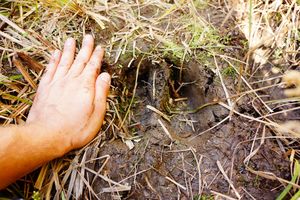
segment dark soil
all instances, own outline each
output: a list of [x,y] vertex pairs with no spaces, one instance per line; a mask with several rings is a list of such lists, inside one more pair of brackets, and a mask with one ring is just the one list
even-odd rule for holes
[[[274,199],[282,189],[279,182],[265,179],[252,174],[245,169],[244,159],[249,155],[253,138],[256,132],[261,136],[263,128],[258,128],[258,124],[244,119],[235,115],[216,128],[199,136],[198,134],[213,126],[228,116],[229,112],[219,105],[213,105],[205,108],[194,114],[184,113],[173,115],[170,123],[164,120],[157,114],[145,107],[151,105],[156,108],[167,113],[166,106],[186,110],[193,109],[208,102],[224,98],[224,93],[218,77],[207,67],[193,61],[186,63],[183,72],[182,82],[194,82],[185,86],[176,95],[173,88],[179,86],[178,67],[165,61],[159,64],[151,64],[151,62],[144,62],[140,70],[136,96],[137,100],[132,109],[134,114],[133,118],[137,125],[134,128],[141,140],[134,143],[135,147],[131,150],[119,139],[106,143],[100,150],[100,156],[109,155],[110,158],[104,169],[106,175],[113,180],[133,187],[129,192],[104,193],[102,188],[110,188],[109,184],[101,179],[97,179],[92,186],[101,199],[190,199],[197,198],[200,191],[203,199],[211,195],[211,190],[234,197],[236,197],[216,164],[219,160],[227,174],[231,179],[238,192],[243,195],[243,199],[251,199],[247,192],[257,199]],[[258,152],[251,160],[249,164],[254,170],[269,171],[282,178],[289,179],[289,164],[282,154],[275,140],[266,140]],[[133,88],[135,76],[134,70],[125,71],[126,82]],[[224,81],[234,95],[234,79],[229,77]],[[157,119],[161,119],[172,136],[173,141],[166,135]],[[187,97],[188,101],[174,103],[175,96]],[[253,111],[249,110],[246,102],[244,108],[240,109],[245,114],[253,115]],[[186,190],[177,186],[166,178],[167,176],[188,189]],[[155,72],[156,94],[153,99],[153,76]],[[271,132],[267,130],[266,136],[272,136]],[[200,174],[198,173],[197,162],[199,162]],[[231,172],[232,162],[233,167]]]
[[[161,199],[165,200],[182,199],[212,199],[212,191],[225,194],[236,199],[235,194],[227,181],[218,168],[217,161],[221,163],[224,170],[243,199],[275,199],[283,189],[280,182],[258,176],[248,171],[244,162],[245,158],[250,154],[254,136],[261,137],[263,133],[263,127],[256,122],[248,120],[237,115],[232,115],[229,119],[210,131],[205,131],[221,122],[230,114],[228,110],[217,104],[212,104],[194,113],[188,112],[202,105],[226,98],[219,78],[214,71],[214,67],[205,65],[193,60],[182,65],[172,61],[168,58],[154,63],[149,60],[144,60],[140,65],[141,57],[127,67],[119,70],[113,69],[123,80],[114,80],[112,85],[122,89],[126,87],[131,93],[134,89],[137,67],[139,71],[136,92],[131,110],[131,124],[127,124],[129,136],[119,132],[108,130],[108,134],[103,138],[104,144],[96,150],[91,148],[90,153],[110,157],[102,170],[102,163],[96,162],[89,166],[97,172],[99,171],[114,181],[131,187],[131,191],[106,192],[113,187],[106,181],[100,178],[96,178],[89,183],[100,199]],[[290,180],[289,160],[282,152],[276,139],[266,139],[264,143],[249,162],[248,166],[255,170],[270,172],[283,179]],[[231,19],[223,27],[219,27],[224,17],[224,12],[211,8],[205,12],[210,13],[208,21],[220,29],[220,34],[231,38],[231,46],[240,46],[242,38]],[[237,108],[239,112],[251,116],[258,117],[259,115],[252,106],[252,97],[245,96],[238,104]],[[237,87],[237,76],[230,76],[224,75],[224,82],[231,95],[235,95]],[[282,98],[283,93],[280,88],[266,90],[266,94],[272,94],[266,98],[273,99]],[[171,122],[166,121],[159,115],[146,107],[148,104],[169,115]],[[292,119],[299,119],[299,115],[294,113],[290,116],[282,115],[276,116],[275,120]],[[133,140],[134,148],[130,150],[123,140],[134,136],[140,140]],[[244,52],[239,49],[225,49],[229,54],[242,57]],[[157,120],[162,121],[171,135],[171,140]],[[81,199],[91,199],[88,187]],[[265,132],[266,137],[275,135],[272,131],[266,127]],[[88,180],[92,180],[96,176],[88,173]],[[259,80],[261,75],[257,74],[252,81]],[[227,66],[223,63],[218,61],[221,69]],[[260,140],[254,144],[254,149],[259,146]],[[112,70],[108,66],[104,66],[105,70]],[[180,98],[186,98],[186,100],[175,101]],[[155,85],[155,96],[153,92],[153,85]],[[261,83],[256,87],[263,87]],[[134,94],[128,94],[129,98]],[[256,105],[260,109],[260,103]]]
[[[199,106],[225,98],[221,82],[211,66],[206,66],[193,60],[183,65],[181,78],[180,71],[181,65],[173,62],[167,58],[159,63],[154,63],[144,60],[140,67],[137,91],[135,96],[136,100],[131,110],[133,114],[132,119],[134,125],[129,131],[139,137],[141,141],[133,142],[135,146],[131,151],[121,139],[112,140],[101,147],[99,156],[109,155],[110,158],[103,171],[112,180],[132,187],[130,191],[109,193],[104,190],[111,187],[106,181],[99,179],[93,182],[92,187],[101,199],[211,199],[212,190],[236,198],[235,194],[227,181],[221,173],[217,165],[217,160],[221,163],[224,170],[243,199],[275,199],[283,189],[282,185],[277,181],[267,179],[253,174],[247,170],[244,160],[250,154],[254,136],[261,137],[263,132],[262,126],[257,123],[235,115],[211,131],[203,132],[217,124],[229,115],[228,110],[216,104],[207,106],[195,113],[189,113],[184,111],[195,109]],[[254,170],[270,172],[283,179],[290,180],[289,160],[283,153],[275,139],[266,139],[264,143],[247,164]],[[220,35],[229,36],[231,46],[240,46],[244,37],[239,32],[235,26],[231,17],[223,27],[219,27],[224,17],[224,13],[211,7],[207,13],[212,13],[208,21],[220,29]],[[135,74],[139,61],[135,61],[131,67],[121,72],[122,81],[132,92],[135,82]],[[250,116],[258,117],[259,115],[252,106],[252,97],[245,96],[238,104],[237,111]],[[237,76],[224,76],[225,84],[231,95],[236,94],[237,84]],[[170,123],[154,112],[146,108],[148,104],[167,114],[172,118]],[[277,88],[267,92],[273,93],[268,99],[282,98],[282,89]],[[244,53],[241,49],[225,49],[231,55],[243,57]],[[159,123],[158,118],[162,121],[172,136],[172,141],[166,134]],[[266,127],[265,132],[266,137],[275,135]],[[165,177],[170,178],[184,187],[179,187]],[[175,102],[175,99],[187,97],[186,101]],[[253,81],[262,79],[260,75],[253,77]],[[188,83],[178,91],[177,90],[182,83]],[[258,147],[260,140],[258,140],[253,147],[254,149]],[[183,112],[172,113],[171,110],[182,110]],[[224,63],[220,62],[220,68],[225,68]],[[101,165],[94,167],[97,172]],[[155,85],[155,95],[153,95],[153,85]],[[258,102],[257,107],[263,108]],[[259,83],[257,87],[265,86]],[[115,86],[121,83],[114,82]]]

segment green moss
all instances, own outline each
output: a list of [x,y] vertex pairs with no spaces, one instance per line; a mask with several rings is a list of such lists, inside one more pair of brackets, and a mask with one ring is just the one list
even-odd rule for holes
[[197,60],[204,64],[210,65],[214,52],[218,52],[223,50],[224,46],[221,42],[221,38],[218,33],[213,27],[196,22],[197,21],[190,22],[190,19],[185,18],[180,20],[183,22],[189,23],[183,31],[179,35],[188,35],[189,41],[184,41],[176,42],[180,39],[173,38],[171,41],[171,39],[159,38],[163,44],[163,55],[174,61],[174,63],[187,61],[192,58]]
[[239,41],[241,42],[244,49],[248,49],[249,47],[249,41],[247,39],[243,39]]
[[174,58],[175,59],[181,60],[183,58],[184,54],[184,50],[182,46],[180,46],[174,42],[173,41],[165,40],[164,43],[164,53],[163,51],[164,56],[170,56]]
[[207,8],[210,2],[210,0],[194,0],[193,2],[195,7],[199,9],[203,9]]
[[235,77],[237,73],[236,74],[236,70],[231,66],[229,66],[227,67],[222,70],[222,74],[226,76]]
[[208,195],[204,194],[200,196],[201,195],[198,194],[194,195],[193,200],[214,200],[214,196],[212,195]]
[[216,45],[220,43],[220,38],[216,30],[213,28],[209,26],[204,26],[194,22],[188,26],[187,31],[192,33],[192,37],[190,41],[189,42],[189,47],[192,49],[199,48],[205,46],[209,47],[212,46]]

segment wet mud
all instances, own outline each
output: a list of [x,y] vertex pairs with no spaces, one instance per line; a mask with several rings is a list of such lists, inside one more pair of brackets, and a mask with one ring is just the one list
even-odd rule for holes
[[[104,144],[100,151],[100,156],[110,155],[110,158],[102,171],[106,176],[119,183],[131,186],[131,191],[106,192],[110,185],[102,179],[97,179],[92,186],[101,199],[199,199],[202,194],[202,199],[211,198],[212,190],[236,198],[235,194],[229,184],[220,171],[217,162],[221,163],[223,169],[239,193],[243,195],[243,199],[252,199],[249,194],[258,199],[274,199],[282,189],[279,182],[260,177],[247,171],[244,161],[251,151],[254,134],[261,135],[263,129],[255,122],[233,115],[215,128],[209,131],[205,131],[218,124],[229,115],[229,111],[220,105],[214,104],[205,107],[194,113],[188,112],[204,104],[225,98],[224,90],[218,77],[212,69],[193,61],[186,63],[183,68],[165,60],[160,63],[143,62],[140,67],[136,95],[137,100],[132,108],[135,134],[139,139],[134,142],[134,147],[131,151],[121,139],[113,140]],[[289,179],[288,162],[282,154],[275,140],[267,140],[247,164],[251,169],[271,172],[280,177]],[[134,88],[137,65],[136,63],[130,70],[123,72],[130,87]],[[171,118],[170,123],[158,114],[147,108],[148,104],[167,114]],[[251,115],[256,113],[245,104],[243,109],[242,105],[238,111]],[[235,88],[233,79],[228,78],[224,82],[232,92]],[[272,136],[272,131],[264,129],[266,136]],[[158,120],[163,123],[170,135],[167,134]],[[95,171],[99,170],[95,165]],[[254,145],[255,149],[259,142]],[[173,111],[177,111],[175,115]]]

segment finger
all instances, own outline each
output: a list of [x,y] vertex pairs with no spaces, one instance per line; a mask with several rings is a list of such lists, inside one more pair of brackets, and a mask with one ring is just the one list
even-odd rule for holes
[[[82,141],[81,145],[87,144],[90,141],[94,138],[99,131],[103,122],[105,116],[106,106],[107,97],[109,92],[110,85],[110,81],[111,79],[109,74],[107,73],[102,73],[97,77],[96,84],[96,90],[94,102],[94,110],[89,120],[89,122],[85,128],[83,132],[83,133],[87,135],[83,135],[84,141]],[[81,146],[77,146],[74,148],[78,148]]]
[[82,75],[85,76],[86,80],[90,81],[91,83],[95,83],[97,76],[99,73],[101,68],[101,64],[104,54],[104,50],[99,46],[97,46],[94,51],[87,65],[86,66],[83,70]]
[[82,71],[85,66],[89,60],[93,52],[94,44],[94,38],[90,35],[86,35],[83,40],[82,47],[77,56],[70,70],[69,69],[69,73],[75,76],[79,75]]
[[109,91],[111,81],[111,77],[107,72],[103,72],[97,77],[96,84],[96,88],[94,104],[94,112],[96,116],[105,112],[106,106],[106,101]]
[[61,77],[65,75],[68,71],[74,60],[76,44],[74,39],[72,38],[70,38],[65,42],[63,51],[60,62],[57,69],[55,74],[54,77],[55,78]]
[[31,108],[27,119],[26,122],[30,122],[31,120],[35,118],[35,105],[37,104],[39,96],[42,95],[44,95],[47,90],[45,87],[52,81],[54,75],[61,57],[61,53],[59,50],[55,50],[52,54],[49,62],[47,66],[44,74],[41,79],[38,89],[36,94]]
[[47,64],[46,70],[44,75],[41,79],[40,84],[41,85],[51,82],[56,71],[58,65],[61,58],[61,52],[59,50],[55,50],[52,55],[48,65]]

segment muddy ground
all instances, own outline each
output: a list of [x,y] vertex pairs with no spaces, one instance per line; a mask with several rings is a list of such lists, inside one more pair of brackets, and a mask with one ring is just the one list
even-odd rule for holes
[[[275,199],[283,189],[283,185],[275,180],[270,180],[254,174],[247,170],[244,161],[251,151],[254,136],[261,137],[264,131],[265,137],[274,136],[274,131],[255,122],[234,114],[225,120],[231,112],[214,102],[221,100],[226,104],[224,89],[214,66],[209,66],[194,60],[179,64],[166,57],[158,62],[154,62],[146,59],[140,63],[141,58],[134,61],[129,67],[118,71],[117,68],[112,68],[119,78],[113,80],[112,85],[119,88],[117,95],[121,96],[122,88],[127,87],[129,92],[134,90],[137,69],[139,69],[137,87],[131,110],[131,124],[127,124],[129,136],[109,129],[104,136],[97,157],[105,156],[109,157],[106,163],[93,161],[89,167],[96,171],[123,185],[131,186],[131,190],[123,192],[120,188],[113,192],[110,183],[101,178],[97,178],[94,174],[87,172],[91,188],[86,188],[81,199],[94,199],[89,192],[92,188],[100,199],[198,199],[213,199],[213,191],[236,198],[236,194],[232,189],[216,163],[219,162],[236,189],[243,199]],[[258,151],[247,164],[254,170],[271,172],[284,179],[290,180],[290,171],[288,157],[284,155],[276,139],[266,139]],[[228,55],[242,59],[246,53],[239,48],[243,37],[231,19],[223,27],[218,30],[222,36],[229,35],[231,39],[228,45],[234,48],[225,50]],[[250,95],[242,98],[238,103],[236,110],[243,114],[255,117],[261,116],[252,106],[263,110],[263,106]],[[230,95],[235,95],[238,87],[238,76],[223,75],[224,83]],[[211,7],[206,17],[215,27],[219,27],[224,18],[225,14]],[[263,100],[283,98],[282,89],[276,88],[258,93],[262,95],[270,95]],[[273,120],[300,119],[296,112],[287,116],[279,115]],[[160,115],[147,108],[147,104],[168,115],[170,123]],[[130,150],[123,140],[134,135],[134,148]],[[258,71],[249,82],[254,82],[263,78],[263,69]],[[226,63],[217,60],[221,70],[227,67]],[[253,85],[257,88],[271,83]],[[159,120],[163,123],[170,135],[164,130]],[[254,149],[258,147],[260,140],[254,144]],[[96,150],[91,148],[89,153],[93,154]],[[112,66],[105,66],[107,71]],[[133,94],[128,94],[130,100]],[[278,111],[285,108],[277,108]],[[108,124],[103,127],[104,131]],[[206,131],[215,126],[212,130]],[[242,86],[242,90],[247,90]],[[204,105],[204,107],[194,111]],[[214,63],[213,59],[210,63]]]
[[[131,187],[130,191],[112,188],[108,182],[90,173],[91,187],[100,199],[202,199],[213,199],[212,191],[238,198],[226,179],[222,174],[217,164],[219,162],[236,189],[243,199],[275,199],[284,188],[280,182],[267,179],[249,172],[246,168],[244,160],[250,153],[252,148],[257,148],[260,140],[252,147],[253,137],[261,137],[264,131],[266,137],[275,135],[273,131],[253,121],[234,115],[222,122],[230,113],[227,109],[217,104],[208,105],[194,112],[198,108],[206,104],[220,100],[226,103],[224,89],[213,65],[214,61],[210,60],[211,65],[206,65],[194,60],[183,63],[175,62],[167,56],[158,62],[147,60],[140,62],[141,58],[135,60],[130,66],[119,71],[115,68],[111,69],[120,78],[114,79],[112,85],[117,86],[120,92],[114,95],[120,96],[125,86],[130,92],[134,91],[136,72],[139,67],[137,87],[131,110],[131,124],[127,124],[129,136],[115,130],[108,130],[103,139],[104,145],[99,148],[98,156],[110,156],[106,163],[94,163],[92,168],[114,181]],[[283,179],[290,180],[290,171],[288,157],[280,150],[277,139],[267,139],[247,165],[254,170],[270,172]],[[218,30],[221,36],[229,36],[231,41],[227,45],[233,47],[225,50],[228,55],[242,60],[246,53],[241,44],[244,37],[239,31],[233,20],[229,20],[223,27],[220,26],[225,14],[212,7],[203,14]],[[264,110],[264,106],[250,95],[244,97],[237,103],[236,110],[243,114],[255,117],[261,116],[253,107]],[[223,80],[230,96],[236,95],[238,86],[238,75],[231,76],[222,74]],[[282,89],[276,87],[259,93],[261,95],[270,95],[263,100],[284,98]],[[263,79],[265,72],[263,68],[247,81],[252,82]],[[171,120],[167,121],[158,114],[147,108],[148,104],[168,115]],[[133,136],[138,140],[133,140],[134,147],[131,151],[122,138],[126,138]],[[295,113],[290,116],[277,115],[274,120],[291,119],[295,117]],[[88,187],[82,198],[91,199]],[[218,60],[220,70],[226,68],[226,63]],[[257,88],[272,84],[270,83],[260,83],[253,86]],[[167,134],[158,120],[160,119],[172,137]],[[216,125],[219,125],[210,131],[205,131]],[[128,66],[128,59],[122,66]],[[241,90],[249,90],[244,85]],[[131,98],[133,94],[129,93],[127,97]],[[120,139],[114,139],[117,135]]]
[[[91,186],[100,199],[213,199],[212,191],[224,194],[237,199],[237,197],[218,167],[217,162],[221,163],[222,167],[236,189],[243,199],[275,199],[284,188],[280,182],[255,175],[247,170],[244,161],[251,151],[254,136],[261,137],[264,131],[266,137],[274,136],[274,132],[266,127],[263,127],[256,122],[234,115],[222,122],[230,113],[227,109],[217,104],[211,104],[192,113],[198,107],[225,98],[224,90],[221,81],[214,68],[192,60],[182,65],[178,65],[167,58],[158,63],[143,61],[140,67],[135,102],[131,109],[133,116],[129,132],[134,134],[138,139],[131,151],[121,139],[110,140],[100,148],[99,156],[110,156],[102,172],[112,180],[132,187],[130,191],[108,192],[110,185],[102,179],[96,179]],[[276,139],[267,139],[247,165],[254,170],[271,172],[284,179],[290,180],[290,172],[288,158],[281,150]],[[263,105],[251,96],[246,96],[238,102],[237,111],[243,114],[255,117],[260,116],[253,106],[263,110]],[[230,45],[235,46],[239,45],[243,37],[235,26],[233,22],[229,23],[219,30],[222,35],[231,35]],[[132,92],[135,84],[135,73],[140,61],[136,61],[127,69],[121,72],[122,81]],[[238,77],[223,75],[225,84],[231,96],[237,93]],[[282,88],[275,88],[258,93],[262,95],[272,94],[263,100],[283,98]],[[171,116],[169,122],[156,113],[146,107],[150,105]],[[233,48],[226,53],[243,58],[244,54],[242,50]],[[253,82],[262,79],[264,74],[262,68],[248,81]],[[217,28],[223,15],[212,15],[212,21]],[[295,118],[295,113],[290,116],[275,116],[274,120]],[[161,120],[171,135],[166,134],[158,120]],[[97,163],[94,170],[97,171],[102,167],[102,163]],[[218,61],[221,69],[226,68],[226,64]],[[258,88],[272,83],[255,84]],[[220,123],[217,127],[209,131],[206,130]],[[254,144],[254,149],[258,147],[260,140]],[[212,9],[210,13],[221,13],[216,10]],[[113,84],[118,85],[122,84],[115,80]],[[182,83],[187,83],[178,90]],[[152,89],[155,85],[155,95]],[[180,101],[174,100],[184,98]],[[201,198],[198,193],[202,194]]]
[[[274,199],[283,188],[278,181],[271,181],[248,172],[243,162],[250,152],[253,138],[256,133],[261,136],[263,129],[255,122],[234,115],[211,131],[202,132],[217,124],[229,115],[229,111],[220,105],[211,105],[204,108],[195,113],[187,113],[203,104],[224,98],[224,92],[220,80],[210,68],[193,61],[185,63],[181,82],[189,83],[181,88],[177,94],[173,89],[179,86],[179,67],[167,61],[152,65],[151,62],[144,62],[140,70],[136,95],[137,99],[132,109],[134,114],[132,119],[134,125],[130,131],[140,138],[139,142],[134,142],[135,147],[131,150],[119,139],[108,142],[100,149],[100,156],[110,155],[110,158],[104,169],[104,173],[111,179],[122,184],[133,186],[130,192],[123,192],[105,193],[106,189],[110,187],[108,183],[100,179],[95,180],[92,187],[101,199],[119,198],[124,199],[198,199],[198,191],[203,194],[201,199],[211,199],[211,190],[234,197],[236,197],[217,165],[217,160],[221,163],[226,173],[244,199]],[[248,164],[252,169],[271,172],[284,179],[290,179],[289,163],[280,150],[276,140],[266,140],[257,153]],[[239,112],[256,117],[259,116],[251,106],[251,99],[247,97],[240,102]],[[166,113],[171,109],[183,110],[178,114],[173,114],[169,123],[156,113],[146,108],[148,104]],[[136,69],[133,64],[133,70],[125,71],[126,83],[133,87]],[[234,95],[236,79],[232,77],[226,77],[225,83],[230,93]],[[157,120],[161,120],[171,135],[171,140]],[[187,97],[186,101],[175,102],[173,99]],[[266,128],[266,136],[273,136],[272,132]],[[155,98],[153,94],[153,83],[155,75]],[[180,184],[180,187],[165,177],[170,178]],[[94,171],[99,170],[100,164]]]

